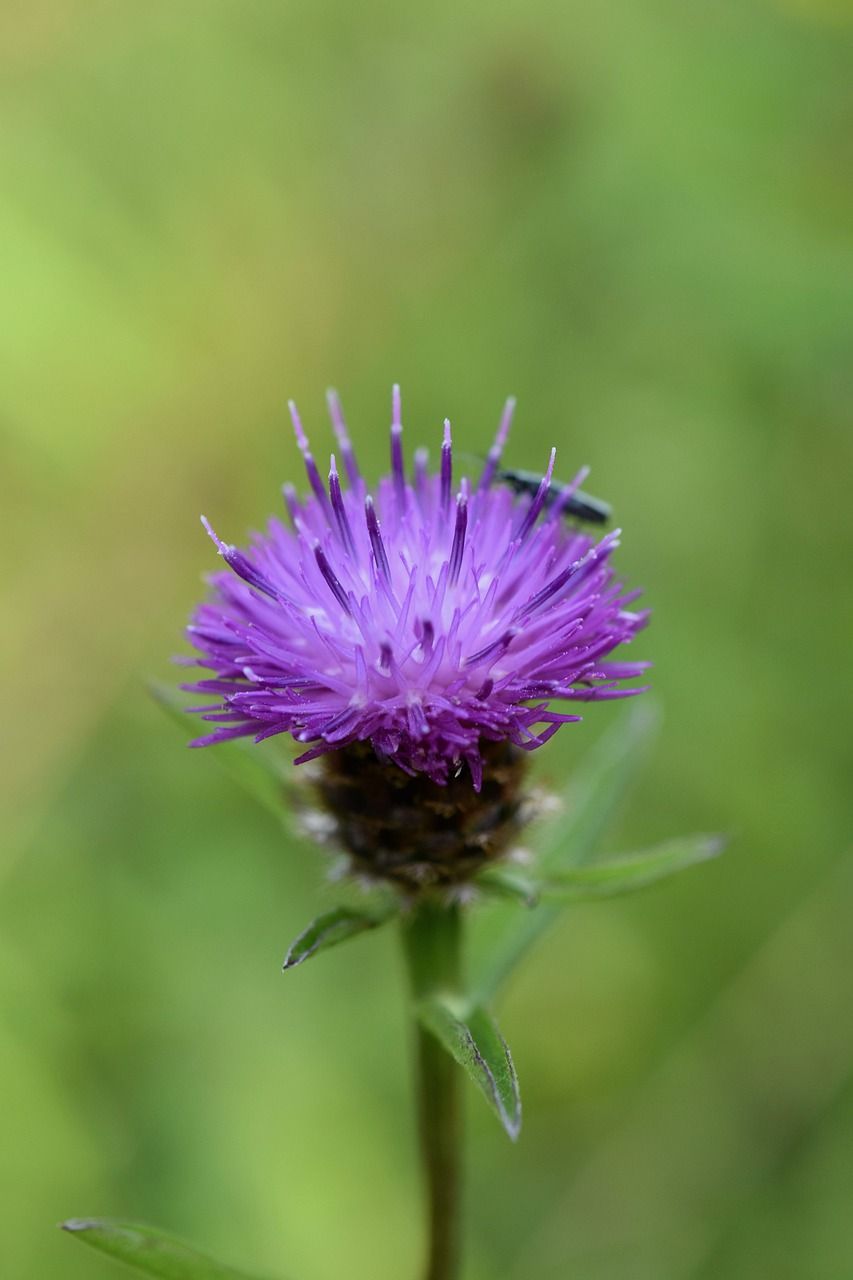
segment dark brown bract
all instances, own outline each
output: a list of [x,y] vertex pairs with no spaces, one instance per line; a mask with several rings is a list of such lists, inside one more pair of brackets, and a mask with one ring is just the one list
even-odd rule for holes
[[380,760],[368,744],[355,744],[324,756],[316,784],[323,805],[336,824],[332,841],[351,856],[353,873],[389,881],[408,893],[465,884],[487,864],[500,859],[509,849],[527,819],[523,782],[526,769],[526,754],[507,741],[482,743],[484,767],[482,789],[474,792],[469,777],[463,773],[441,786],[422,773],[411,777],[394,764]]

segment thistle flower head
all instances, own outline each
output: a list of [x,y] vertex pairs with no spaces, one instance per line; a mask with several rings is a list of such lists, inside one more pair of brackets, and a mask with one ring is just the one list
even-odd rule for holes
[[493,446],[479,476],[456,475],[449,422],[445,422],[439,465],[432,471],[423,449],[405,466],[399,388],[393,388],[389,474],[371,489],[360,474],[337,398],[330,392],[329,405],[339,450],[322,480],[294,405],[291,413],[311,492],[301,499],[289,485],[283,490],[289,525],[274,516],[245,550],[225,542],[203,521],[229,569],[211,575],[212,598],[198,607],[188,631],[199,665],[213,674],[188,687],[219,700],[196,711],[217,728],[194,742],[197,747],[251,734],[258,741],[285,732],[305,747],[296,764],[357,744],[366,744],[379,760],[444,786],[467,770],[476,791],[483,785],[484,760],[501,742],[528,752],[542,745],[565,723],[578,720],[562,704],[624,697],[641,691],[635,684],[647,663],[609,659],[613,650],[632,639],[647,617],[631,607],[639,592],[625,592],[610,566],[618,529],[597,540],[564,520],[565,509],[583,476],[554,493],[554,449],[537,491],[518,494],[495,480],[515,405],[508,402]]

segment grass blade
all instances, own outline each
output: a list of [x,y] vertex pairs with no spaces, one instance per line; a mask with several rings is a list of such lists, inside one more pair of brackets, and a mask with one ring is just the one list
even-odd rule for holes
[[150,1227],[105,1219],[75,1219],[62,1223],[62,1228],[94,1248],[109,1255],[139,1272],[165,1280],[254,1280],[248,1274],[217,1262],[172,1237]]
[[[561,815],[551,825],[540,845],[536,872],[546,877],[586,862],[592,854],[642,764],[659,722],[659,715],[653,703],[635,705],[597,742],[568,786]],[[539,936],[552,924],[562,909],[562,903],[547,902],[520,916],[517,912],[499,917],[497,933],[486,939],[477,969],[476,996],[478,1002],[489,1003]]]
[[[291,766],[269,743],[255,744],[251,737],[223,742],[201,753],[209,757],[242,788],[281,822],[288,820],[288,776]],[[151,681],[148,686],[151,695],[165,713],[185,734],[188,740],[198,727],[186,711],[185,704],[179,691],[163,683]]]

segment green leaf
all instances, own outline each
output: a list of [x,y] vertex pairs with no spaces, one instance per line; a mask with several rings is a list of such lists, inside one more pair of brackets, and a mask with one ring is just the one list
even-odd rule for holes
[[102,1219],[75,1220],[62,1223],[62,1228],[93,1247],[145,1274],[167,1280],[253,1280],[246,1273],[216,1262],[179,1241],[157,1230],[145,1226]]
[[539,852],[537,867],[543,871],[582,864],[592,856],[636,776],[648,757],[648,750],[660,724],[660,712],[653,701],[632,705],[625,715],[596,742],[579,766],[563,797],[563,808]]
[[575,902],[616,896],[640,890],[696,864],[718,856],[725,846],[725,839],[718,835],[696,835],[671,840],[646,851],[559,873],[539,885],[542,896],[547,899],[557,899],[562,902]]
[[496,896],[516,901],[527,907],[536,906],[540,900],[543,888],[543,883],[509,865],[502,865],[488,868],[477,877],[477,884]]
[[[288,784],[289,764],[269,743],[255,744],[251,738],[224,741],[205,753],[240,786],[281,821],[286,821],[288,817],[286,802],[290,788]],[[171,686],[151,681],[148,687],[154,699],[169,718],[187,735],[193,727],[180,692]]]
[[341,906],[319,916],[294,940],[289,949],[283,965],[284,971],[295,967],[319,951],[327,949],[369,930],[379,927],[395,913],[397,908],[391,905],[371,911],[357,910]]
[[464,1069],[481,1090],[510,1138],[516,1140],[521,1126],[521,1103],[517,1078],[509,1049],[489,1012],[481,1007],[465,1008],[446,998],[432,997],[416,1005],[415,1012],[420,1022]]
[[[592,748],[570,782],[558,815],[550,824],[539,844],[536,869],[547,876],[584,863],[593,853],[633,779],[646,759],[647,750],[659,723],[659,715],[653,702],[633,706]],[[479,972],[475,983],[478,1001],[488,1004],[534,943],[559,915],[562,903],[543,903],[520,918],[516,913],[493,922],[481,949],[482,959],[474,966]]]

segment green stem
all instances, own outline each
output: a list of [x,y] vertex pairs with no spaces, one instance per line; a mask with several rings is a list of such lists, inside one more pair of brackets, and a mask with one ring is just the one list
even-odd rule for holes
[[[416,1024],[419,1129],[426,1186],[429,1250],[425,1280],[455,1280],[459,1270],[462,1109],[459,1068],[435,1038]],[[459,989],[461,962],[461,919],[458,907],[424,899],[404,918],[403,939],[414,1002],[438,993],[454,992]]]

